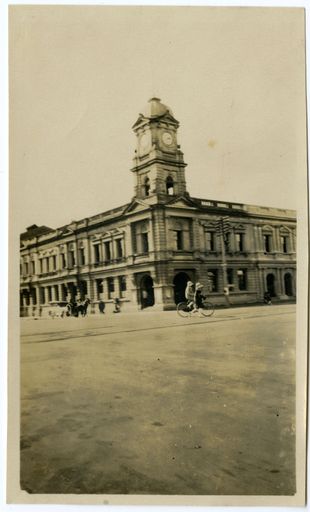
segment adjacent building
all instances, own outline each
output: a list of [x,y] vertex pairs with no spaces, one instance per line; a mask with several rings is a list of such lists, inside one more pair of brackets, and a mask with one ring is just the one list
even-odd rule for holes
[[170,109],[157,98],[152,98],[133,126],[137,142],[132,169],[135,179],[134,198],[126,204],[105,212],[55,229],[34,225],[21,235],[20,266],[20,303],[22,315],[45,315],[52,303],[88,297],[91,301],[91,312],[97,312],[99,301],[103,301],[109,311],[115,298],[119,298],[123,310],[134,310],[146,308],[173,309],[183,297],[187,280],[203,283],[210,299],[218,305],[226,301],[222,289],[229,287],[231,303],[244,303],[262,301],[265,291],[280,300],[293,299],[296,295],[296,211],[191,197],[187,190],[183,154],[178,143],[178,122]]

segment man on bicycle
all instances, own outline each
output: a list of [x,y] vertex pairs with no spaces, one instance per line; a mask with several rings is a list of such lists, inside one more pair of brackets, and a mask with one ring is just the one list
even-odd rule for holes
[[193,312],[198,312],[202,307],[203,309],[203,300],[207,297],[202,294],[203,285],[200,283],[196,283],[194,295],[194,307]]

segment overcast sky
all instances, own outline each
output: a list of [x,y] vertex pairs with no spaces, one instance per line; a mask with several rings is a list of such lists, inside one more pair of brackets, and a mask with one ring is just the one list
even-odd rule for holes
[[136,142],[131,128],[149,98],[156,96],[169,106],[180,123],[178,141],[184,154],[188,190],[192,196],[295,209],[298,205],[298,194],[305,179],[305,104],[303,18],[302,9],[204,8],[133,7],[13,6],[10,15],[11,128],[10,139],[11,162],[10,169],[12,202],[19,231],[34,223],[56,227],[129,202],[133,195],[133,176],[130,170]]

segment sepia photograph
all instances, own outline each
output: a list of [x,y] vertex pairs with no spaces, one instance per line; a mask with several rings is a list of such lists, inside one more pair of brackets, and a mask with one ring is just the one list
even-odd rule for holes
[[9,205],[10,209],[8,503],[66,503],[304,506],[306,477],[307,289],[307,178],[305,12],[303,8],[178,6],[10,5],[9,10]]

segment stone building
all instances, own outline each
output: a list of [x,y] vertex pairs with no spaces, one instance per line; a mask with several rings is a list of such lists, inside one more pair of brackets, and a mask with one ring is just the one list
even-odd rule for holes
[[264,292],[268,290],[271,296],[281,300],[296,297],[296,212],[288,210],[191,197],[186,186],[184,158],[177,140],[179,124],[170,109],[157,98],[152,98],[133,126],[137,143],[131,170],[135,177],[134,197],[129,203],[99,214],[55,229],[34,225],[21,235],[20,268],[20,302],[22,315],[45,314],[52,303],[87,297],[91,300],[91,311],[97,312],[100,299],[105,302],[107,311],[112,308],[113,299],[119,297],[122,310],[151,307],[165,310],[175,308],[175,304],[184,298],[185,285],[189,279],[204,284],[210,300],[217,304],[224,303],[223,288],[229,286],[231,303],[244,303],[262,301]]

